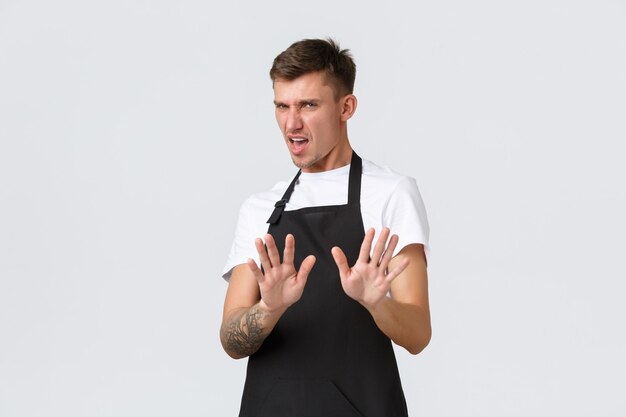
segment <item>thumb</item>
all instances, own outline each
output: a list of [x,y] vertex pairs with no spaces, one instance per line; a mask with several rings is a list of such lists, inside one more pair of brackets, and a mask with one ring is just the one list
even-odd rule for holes
[[340,277],[346,277],[350,272],[350,268],[348,264],[347,259],[344,253],[340,248],[335,246],[331,249],[331,253],[340,273]]
[[253,259],[249,258],[246,263],[250,270],[253,274],[259,283],[262,283],[265,279],[265,277],[263,273],[259,268],[256,263]]

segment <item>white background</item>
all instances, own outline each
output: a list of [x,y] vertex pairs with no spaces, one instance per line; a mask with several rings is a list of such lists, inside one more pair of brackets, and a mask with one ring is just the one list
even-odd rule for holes
[[358,68],[356,91],[360,107],[350,123],[350,139],[361,156],[417,178],[430,217],[432,253],[429,268],[434,337],[429,347],[417,357],[397,351],[411,416],[626,416],[625,252],[626,174],[626,1],[576,0],[385,2],[376,6],[354,1],[281,2],[135,1],[0,1],[0,6],[0,417],[236,416],[244,379],[245,361],[233,361],[223,353],[217,337],[226,283],[219,277],[232,239],[238,207],[247,196],[295,173],[274,122],[269,68],[275,55],[300,38],[332,36],[353,52]]

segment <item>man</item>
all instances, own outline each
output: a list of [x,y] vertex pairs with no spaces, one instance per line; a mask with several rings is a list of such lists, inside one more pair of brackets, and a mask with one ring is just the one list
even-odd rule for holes
[[234,358],[250,357],[239,416],[349,417],[354,416],[376,417],[407,416],[407,411],[391,341],[417,355],[429,342],[431,334],[428,298],[425,248],[428,243],[428,227],[425,210],[415,181],[359,158],[353,151],[348,138],[347,123],[356,110],[357,101],[353,91],[356,68],[348,50],[342,50],[331,40],[305,40],[295,43],[275,58],[270,74],[273,83],[276,118],[293,162],[300,170],[291,182],[279,183],[270,191],[253,195],[242,205],[234,241],[223,275],[229,281],[220,336],[225,351]]

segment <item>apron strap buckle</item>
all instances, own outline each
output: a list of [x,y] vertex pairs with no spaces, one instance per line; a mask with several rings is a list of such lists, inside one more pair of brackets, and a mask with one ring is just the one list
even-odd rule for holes
[[275,208],[272,214],[268,220],[267,219],[267,223],[272,224],[276,224],[280,218],[285,208],[286,204],[288,200],[284,198],[275,203]]

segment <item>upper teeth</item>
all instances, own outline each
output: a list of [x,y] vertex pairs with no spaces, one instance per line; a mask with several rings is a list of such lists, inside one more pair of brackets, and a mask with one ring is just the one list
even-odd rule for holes
[[301,142],[299,141],[304,141],[307,139],[303,138],[292,138],[292,141]]

